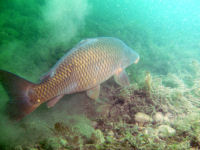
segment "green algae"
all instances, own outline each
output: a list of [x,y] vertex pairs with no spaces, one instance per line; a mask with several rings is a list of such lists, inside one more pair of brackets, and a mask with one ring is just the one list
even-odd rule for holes
[[[41,0],[31,1],[19,0],[6,1],[4,0],[0,2],[0,68],[14,73],[34,82],[38,82],[40,76],[49,70],[56,62],[61,57],[78,42],[84,38],[102,36],[113,36],[121,39],[140,54],[140,62],[136,65],[131,66],[127,70],[131,83],[131,87],[123,88],[118,87],[110,80],[111,85],[105,85],[102,95],[96,105],[92,105],[90,109],[98,110],[96,115],[90,112],[85,114],[81,111],[78,113],[70,111],[76,107],[82,107],[69,102],[59,104],[67,107],[56,106],[50,110],[42,106],[28,118],[17,124],[12,124],[4,114],[6,103],[9,99],[2,87],[0,87],[0,110],[1,114],[0,129],[0,149],[34,149],[187,149],[200,147],[199,126],[200,89],[199,84],[200,78],[199,47],[199,19],[195,13],[199,2],[193,1],[186,6],[183,2],[176,1],[170,4],[167,2],[157,2],[155,6],[153,1],[118,1],[79,0],[75,2],[68,2],[60,1],[59,4],[54,0],[49,1]],[[171,113],[171,122],[163,123],[171,126],[176,130],[176,134],[171,137],[161,138],[152,135],[159,125],[154,122],[148,124],[143,127],[138,126],[134,120],[134,116],[137,112],[141,112],[153,117],[157,112],[161,112],[165,115]],[[68,101],[73,100],[73,95],[63,99],[63,101]],[[87,98],[83,95],[74,98],[82,100]],[[147,135],[145,128],[151,131]],[[60,18],[56,18],[57,14],[60,12]],[[55,16],[52,10],[57,10]],[[179,15],[181,11],[184,15]],[[171,5],[174,6],[172,11]],[[187,19],[184,21],[183,16]]]

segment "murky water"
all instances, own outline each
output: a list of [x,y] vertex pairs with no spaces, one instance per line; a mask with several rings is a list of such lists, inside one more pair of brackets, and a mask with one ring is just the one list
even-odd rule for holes
[[200,2],[196,0],[173,0],[106,0],[102,1],[96,0],[78,0],[74,1],[64,0],[39,0],[33,1],[21,0],[0,0],[0,69],[14,73],[34,83],[38,83],[41,76],[45,74],[61,57],[83,39],[98,37],[117,37],[140,54],[140,60],[138,64],[132,65],[126,69],[131,85],[125,88],[116,84],[112,78],[101,85],[100,98],[95,101],[88,98],[84,92],[64,96],[54,107],[49,109],[43,104],[35,111],[17,123],[10,118],[7,112],[13,111],[7,106],[11,99],[8,94],[9,92],[0,83],[0,149],[99,149],[200,149],[200,143],[200,114],[200,8]]

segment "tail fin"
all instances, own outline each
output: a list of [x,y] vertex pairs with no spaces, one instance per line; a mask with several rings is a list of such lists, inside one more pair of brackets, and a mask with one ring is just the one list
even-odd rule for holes
[[0,70],[0,80],[3,86],[6,90],[8,94],[11,99],[11,101],[9,101],[8,106],[6,111],[10,114],[9,115],[12,119],[19,120],[23,118],[26,115],[30,113],[36,109],[39,105],[33,104],[31,103],[30,98],[28,95],[28,91],[34,84],[26,80],[6,71]]

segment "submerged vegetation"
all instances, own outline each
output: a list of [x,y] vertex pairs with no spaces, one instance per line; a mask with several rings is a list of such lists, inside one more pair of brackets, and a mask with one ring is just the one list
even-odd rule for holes
[[[103,84],[101,96],[100,97],[101,101],[96,102],[86,108],[84,115],[79,116],[66,117],[71,123],[64,121],[54,122],[51,126],[47,125],[46,128],[47,132],[50,132],[48,138],[42,136],[33,142],[24,144],[16,145],[14,149],[93,149],[114,149],[181,149],[200,149],[200,125],[199,127],[200,119],[199,100],[197,95],[192,92],[196,85],[194,81],[193,88],[188,88],[184,81],[179,78],[175,75],[170,74],[165,77],[162,76],[154,77],[148,72],[141,85],[133,84],[125,88],[120,87],[111,80],[107,83]],[[33,129],[37,124],[31,126],[25,122],[20,125],[26,126],[27,130]],[[95,111],[95,113],[91,117],[91,111]],[[199,70],[196,70],[197,75]],[[198,80],[196,77],[194,80]]]
[[[0,149],[30,150],[79,149],[85,150],[104,149],[181,149],[200,149],[200,55],[199,18],[192,18],[197,12],[195,4],[200,2],[192,1],[190,4],[176,1],[171,3],[167,2],[156,1],[156,6],[153,0],[136,2],[129,0],[125,1],[119,0],[100,1],[96,0],[78,0],[74,1],[56,0],[40,0],[32,1],[20,0],[22,1],[14,0],[10,1],[2,0],[0,5],[0,68],[17,74],[29,80],[37,82],[40,76],[49,70],[53,64],[78,42],[83,39],[92,37],[103,36],[111,36],[116,37],[122,40],[140,54],[140,62],[136,65],[131,66],[127,70],[131,85],[128,87],[120,87],[113,82],[113,79],[108,80],[102,85],[100,98],[95,102],[87,98],[84,93],[80,93],[73,95],[65,96],[54,108],[48,109],[43,105],[36,111],[22,121],[17,123],[10,121],[4,113],[6,104],[9,99],[4,89],[0,86],[0,118]],[[183,12],[182,16],[179,11]]]

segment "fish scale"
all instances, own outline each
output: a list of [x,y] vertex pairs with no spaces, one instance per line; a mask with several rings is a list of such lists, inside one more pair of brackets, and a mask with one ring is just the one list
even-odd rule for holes
[[[16,90],[9,87],[16,87],[19,92],[16,97],[15,106],[18,111],[18,118],[22,118],[24,116],[28,114],[38,107],[42,103],[48,101],[48,106],[52,107],[64,94],[69,94],[83,91],[87,91],[87,95],[91,98],[96,99],[99,93],[99,85],[105,81],[109,78],[114,75],[117,82],[121,85],[129,85],[128,78],[124,70],[127,67],[133,63],[137,63],[139,59],[139,55],[129,47],[125,43],[118,39],[110,37],[102,37],[98,38],[87,39],[82,41],[60,59],[48,73],[44,77],[40,84],[35,84],[25,80],[11,73],[1,70],[0,71],[0,78],[6,88],[10,88],[12,95],[16,95]],[[15,84],[12,86],[6,87],[10,84]],[[18,100],[18,97],[22,98],[22,100]]]

